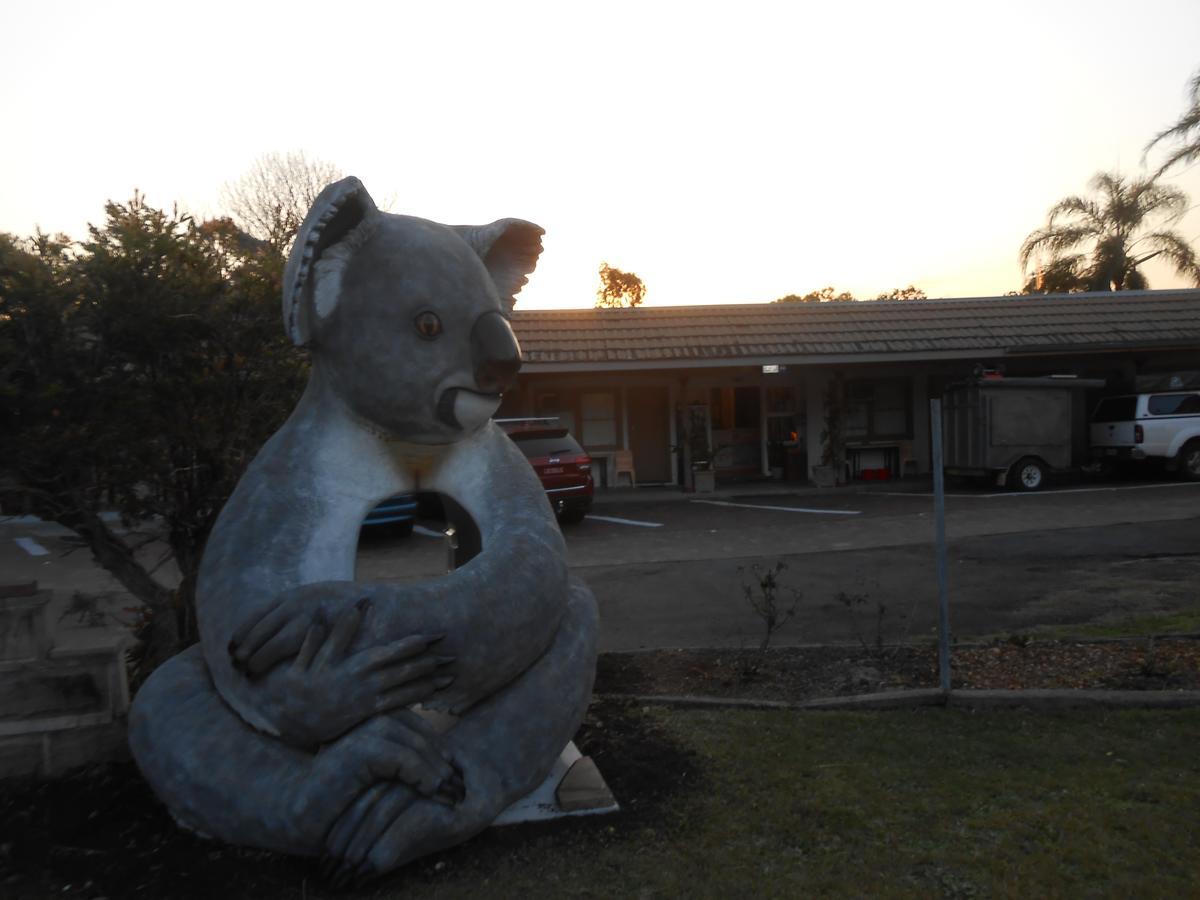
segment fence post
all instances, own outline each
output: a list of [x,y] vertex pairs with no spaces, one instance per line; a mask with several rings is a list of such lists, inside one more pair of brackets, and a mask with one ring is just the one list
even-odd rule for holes
[[935,535],[937,574],[939,599],[939,627],[938,631],[940,687],[944,691],[950,691],[949,628],[947,578],[947,557],[945,527],[945,503],[941,400],[935,398],[930,400],[930,415],[932,446],[932,459],[935,514]]

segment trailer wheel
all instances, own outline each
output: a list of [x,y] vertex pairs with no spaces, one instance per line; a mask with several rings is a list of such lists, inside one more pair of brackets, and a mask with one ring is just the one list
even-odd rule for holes
[[1200,481],[1200,440],[1192,440],[1187,443],[1178,454],[1178,472],[1184,478],[1191,481]]
[[1046,478],[1046,468],[1040,460],[1032,457],[1027,457],[1018,461],[1009,471],[1008,484],[1010,489],[1025,492],[1039,491],[1044,485]]

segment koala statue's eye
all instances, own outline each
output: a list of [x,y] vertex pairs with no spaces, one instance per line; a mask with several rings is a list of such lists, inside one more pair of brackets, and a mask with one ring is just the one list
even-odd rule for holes
[[418,333],[422,338],[429,340],[434,339],[440,335],[442,331],[442,325],[440,319],[435,313],[429,311],[425,311],[418,314],[414,321],[415,326]]

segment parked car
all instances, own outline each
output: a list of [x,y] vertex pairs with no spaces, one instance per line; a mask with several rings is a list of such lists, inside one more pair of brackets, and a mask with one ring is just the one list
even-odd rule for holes
[[1169,392],[1133,394],[1103,398],[1092,413],[1090,428],[1091,451],[1094,458],[1103,463],[1130,461],[1163,461],[1169,471],[1174,471],[1191,480],[1200,480],[1200,391],[1173,391]]
[[378,504],[369,512],[364,521],[362,527],[371,527],[388,526],[399,534],[411,534],[418,509],[418,499],[412,495],[396,495]]
[[579,523],[591,509],[594,495],[594,482],[591,470],[592,459],[557,418],[522,418],[518,419],[497,419],[497,423],[528,459],[536,472],[560,521],[565,524]]

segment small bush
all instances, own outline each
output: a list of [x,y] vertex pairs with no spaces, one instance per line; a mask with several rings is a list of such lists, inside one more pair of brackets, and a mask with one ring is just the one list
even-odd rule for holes
[[[802,595],[801,591],[780,585],[779,576],[788,566],[779,560],[774,566],[765,568],[757,564],[738,568],[739,573],[750,573],[751,583],[743,581],[742,588],[746,600],[762,621],[764,628],[759,648],[763,651],[767,650],[774,634],[786,625],[796,614]],[[786,591],[791,597],[791,606],[786,606],[779,600],[780,591]]]

